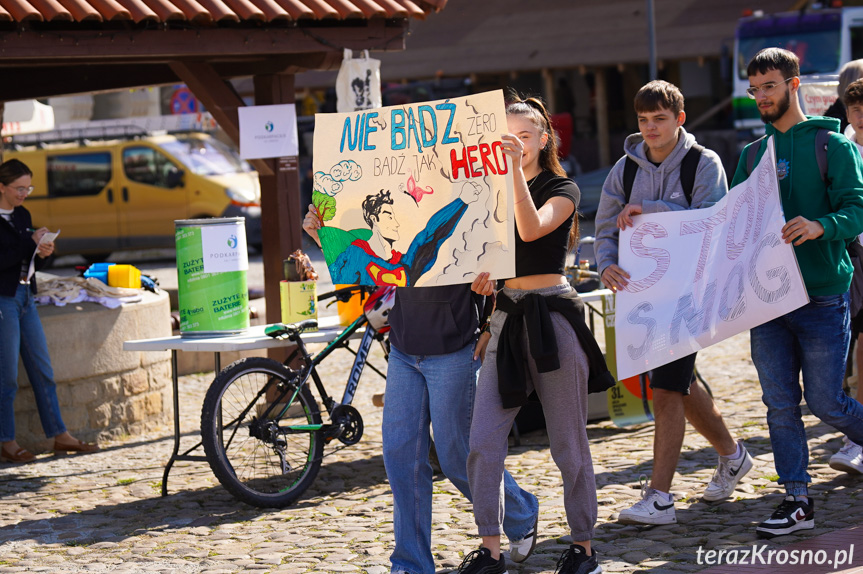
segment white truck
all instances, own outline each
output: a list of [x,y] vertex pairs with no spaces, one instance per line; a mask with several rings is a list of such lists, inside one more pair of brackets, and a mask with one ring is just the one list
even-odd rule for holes
[[852,60],[863,58],[863,7],[825,7],[820,3],[814,3],[804,10],[766,15],[758,11],[739,20],[735,37],[733,72],[733,98],[734,124],[742,139],[750,140],[765,131],[754,101],[749,99],[745,91],[749,84],[746,68],[752,57],[763,48],[780,47],[794,52],[800,60],[800,74],[802,87],[799,93],[804,112],[808,115],[821,115],[837,98],[838,74],[844,64]]

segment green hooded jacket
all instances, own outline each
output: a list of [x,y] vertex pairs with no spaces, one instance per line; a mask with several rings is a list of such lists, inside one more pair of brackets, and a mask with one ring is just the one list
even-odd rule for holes
[[[863,162],[853,143],[841,134],[831,133],[828,142],[827,156],[828,160],[827,182],[822,181],[815,153],[815,134],[822,127],[836,133],[840,126],[839,119],[823,117],[807,117],[806,121],[800,122],[784,133],[780,132],[771,124],[766,125],[767,136],[774,136],[782,208],[787,222],[798,216],[821,223],[825,231],[822,236],[794,248],[809,296],[837,295],[849,290],[853,268],[847,252],[847,244],[863,231]],[[748,146],[743,151],[731,184],[732,188],[749,177],[746,164]],[[764,139],[756,159],[756,165],[767,147]]]

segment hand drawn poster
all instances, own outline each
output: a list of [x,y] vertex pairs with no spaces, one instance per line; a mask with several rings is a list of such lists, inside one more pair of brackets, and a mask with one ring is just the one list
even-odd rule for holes
[[333,283],[338,284],[429,286],[471,282],[479,272],[489,272],[494,279],[514,277],[513,181],[509,162],[501,149],[501,135],[507,131],[503,93],[497,91],[442,101],[434,101],[341,114],[316,114],[314,145],[314,186],[312,198],[324,225],[318,232]]
[[809,301],[792,246],[783,242],[781,230],[785,222],[781,208],[773,142],[771,137],[761,160],[747,180],[732,189],[722,201],[709,208],[636,216],[633,225],[620,233],[619,265],[631,275],[630,284],[616,295],[617,377],[624,379],[668,363],[801,307]]

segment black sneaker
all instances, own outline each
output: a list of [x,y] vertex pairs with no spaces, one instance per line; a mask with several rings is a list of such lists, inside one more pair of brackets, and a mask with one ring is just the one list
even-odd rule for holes
[[585,549],[579,545],[573,544],[563,552],[556,566],[555,574],[598,574],[602,572],[602,568],[598,565],[595,550],[591,556],[587,555]]
[[814,528],[814,504],[811,499],[807,502],[789,494],[769,519],[761,523],[756,529],[759,537],[768,538],[789,534],[797,530]]
[[458,574],[508,574],[505,563],[505,560],[502,553],[498,560],[494,560],[491,556],[490,551],[482,546],[478,549],[467,554],[456,572]]

